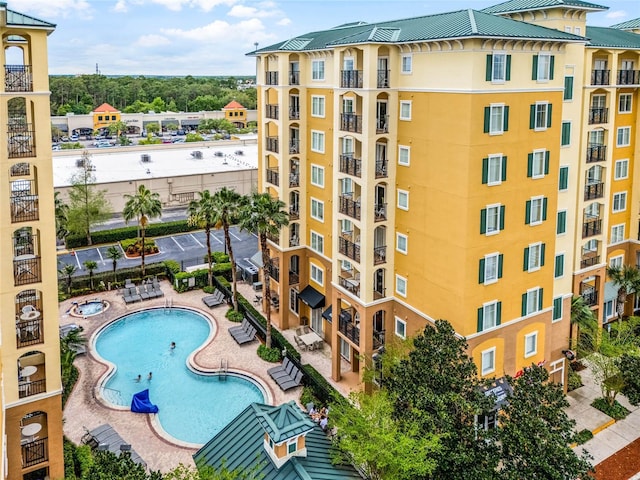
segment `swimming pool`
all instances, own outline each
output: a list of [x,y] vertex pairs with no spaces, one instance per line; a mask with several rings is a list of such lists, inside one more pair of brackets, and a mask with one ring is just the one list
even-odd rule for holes
[[95,299],[81,304],[75,304],[70,311],[71,316],[78,317],[88,317],[96,315],[108,309],[110,305],[108,301],[104,300]]
[[[170,309],[156,308],[126,315],[101,330],[94,339],[94,347],[101,358],[114,364],[115,369],[102,386],[103,398],[114,405],[129,406],[134,393],[149,388],[151,402],[159,406],[158,419],[163,431],[179,441],[203,445],[252,402],[265,402],[265,395],[260,385],[246,377],[227,375],[225,381],[216,375],[202,375],[191,370],[187,364],[188,357],[207,340],[213,328],[205,317],[193,311],[174,307]],[[171,342],[175,342],[176,348],[170,349]],[[152,379],[148,379],[149,372],[153,372]]]

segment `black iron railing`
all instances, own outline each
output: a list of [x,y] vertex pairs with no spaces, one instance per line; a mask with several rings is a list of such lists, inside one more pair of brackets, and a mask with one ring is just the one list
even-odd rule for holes
[[339,172],[347,174],[357,177],[361,177],[361,159],[355,158],[353,153],[344,153],[339,156]]
[[374,248],[374,264],[376,265],[381,264],[386,262],[386,246],[379,246]]
[[640,70],[619,70],[617,78],[617,85],[640,85]]
[[[39,282],[42,280],[41,269],[41,260],[39,256],[35,256],[28,254],[15,257],[13,263],[14,285],[16,286]],[[29,257],[27,258],[18,258],[20,257]]]
[[387,115],[383,115],[376,118],[376,133],[379,134],[387,133],[389,132],[388,123],[388,117]]
[[348,239],[339,236],[339,251],[340,253],[357,262],[360,262],[360,245],[357,244]]
[[265,107],[265,114],[266,118],[273,119],[277,120],[279,117],[279,105],[275,104],[267,104]]
[[290,207],[289,212],[289,219],[292,220],[298,220],[300,216],[300,213],[299,208]]
[[390,70],[381,70],[379,69],[377,73],[377,88],[388,88],[390,85]]
[[590,266],[596,265],[600,263],[600,259],[598,255],[591,255],[587,256],[584,256],[581,261],[581,268],[586,268]]
[[289,70],[289,85],[299,85],[300,83],[300,72],[295,70],[291,70],[290,72]]
[[273,185],[278,186],[279,186],[279,172],[277,168],[267,168],[266,173],[266,178],[267,182]]
[[278,85],[278,71],[267,71],[266,74],[266,84],[269,85]]
[[300,152],[300,143],[299,139],[295,138],[290,140],[289,145],[289,154],[299,154]]
[[21,125],[22,129],[15,125],[9,125],[7,134],[8,136],[8,154],[9,158],[18,158],[33,157],[36,155],[35,142],[35,132],[31,123]]
[[384,159],[380,159],[376,160],[375,167],[375,177],[378,178],[386,178],[388,175],[388,161],[385,157]]
[[299,284],[299,281],[300,277],[298,272],[289,271],[289,284],[291,285],[295,285]]
[[593,184],[585,185],[584,192],[584,200],[590,200],[604,197],[604,183],[597,183]]
[[300,119],[300,112],[299,108],[290,108],[289,111],[289,120],[296,120]]
[[373,349],[375,350],[385,345],[385,330],[381,330],[381,331],[374,330],[372,333],[373,337]]
[[27,443],[21,446],[22,462],[22,467],[24,468],[34,466],[48,461],[48,438],[44,438],[38,439]]
[[290,173],[289,176],[289,187],[291,188],[295,187],[299,187],[299,174],[295,173]]
[[606,145],[592,144],[587,147],[587,163],[601,162],[606,160]]
[[598,219],[589,221],[583,223],[582,236],[584,238],[586,238],[600,234],[602,230],[602,219]]
[[598,292],[595,290],[589,290],[581,293],[582,298],[583,298],[586,305],[591,306],[596,305],[598,302]]
[[279,142],[278,137],[266,137],[266,150],[274,153],[278,153],[279,151]]
[[339,212],[343,214],[347,215],[358,220],[361,218],[361,207],[359,201],[354,201],[351,196],[341,195],[339,198]]
[[348,291],[356,296],[359,296],[360,290],[360,285],[359,281],[352,278],[342,277],[344,276],[339,276],[338,278],[340,286],[344,288]]
[[387,220],[387,204],[385,203],[376,203],[374,206],[374,221],[378,222],[379,221],[383,221]]
[[341,81],[340,86],[343,88],[362,88],[363,84],[363,76],[361,70],[341,70]]
[[11,219],[12,223],[31,221],[39,220],[39,199],[38,195],[27,194],[25,195],[19,195],[13,194],[10,199],[11,209]]
[[[41,380],[30,381],[22,383],[19,383],[19,398],[23,398],[46,392],[46,379],[39,379]],[[42,365],[43,370],[45,365]]]
[[340,318],[339,321],[339,330],[344,336],[355,344],[359,345],[360,332],[358,327],[346,319]]
[[16,332],[17,348],[43,343],[44,339],[42,333],[42,329],[43,321],[41,316],[39,318],[31,320],[21,320],[16,323]]
[[600,124],[608,122],[608,108],[603,108],[597,107],[599,108],[589,108],[589,117],[588,124]]
[[33,91],[33,78],[31,65],[5,65],[5,92],[29,92]]
[[362,133],[362,116],[350,113],[340,114],[340,131],[346,131],[356,133]]
[[592,70],[591,75],[591,85],[610,85],[610,70]]

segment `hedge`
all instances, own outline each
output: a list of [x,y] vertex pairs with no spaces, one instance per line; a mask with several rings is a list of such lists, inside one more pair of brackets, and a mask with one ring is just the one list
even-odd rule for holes
[[320,374],[311,364],[303,364],[302,367],[306,376],[305,385],[311,389],[313,393],[313,395],[325,405],[339,401],[344,398],[325,378],[322,374]]
[[[208,267],[191,272],[179,272],[174,274],[172,282],[175,290],[180,293],[190,290],[203,288],[208,285]],[[213,276],[230,277],[232,268],[230,263],[221,263],[219,264],[214,264],[212,270]],[[189,278],[195,278],[195,285],[189,286]]]

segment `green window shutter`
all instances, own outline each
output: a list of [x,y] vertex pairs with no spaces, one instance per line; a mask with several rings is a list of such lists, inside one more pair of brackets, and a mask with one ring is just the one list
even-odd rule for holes
[[528,155],[527,172],[527,176],[528,178],[532,177],[533,159],[533,153],[529,153]]
[[511,71],[511,55],[507,55],[506,58],[506,81],[510,81]]
[[523,293],[525,294],[522,294],[522,303],[521,314],[522,316],[526,316],[527,312],[527,293]]
[[548,175],[549,174],[550,156],[550,151],[547,150],[545,153],[545,158],[544,171],[545,175]]
[[485,209],[481,209],[480,228],[480,232],[481,234],[485,234],[486,232],[486,214],[487,210]]
[[562,234],[566,233],[566,218],[567,212],[565,211],[561,211],[557,213],[557,234]]
[[529,247],[526,247],[524,250],[524,256],[523,267],[523,271],[528,271],[529,267]]
[[500,325],[501,323],[501,303],[499,300],[496,305],[496,325]]
[[539,292],[538,299],[538,309],[539,311],[542,310],[543,306],[543,288],[539,288],[538,291]]
[[554,78],[554,69],[555,57],[556,56],[552,55],[550,57],[550,64],[549,71],[550,69],[549,76],[550,80],[553,80]]
[[564,270],[564,254],[560,254],[555,257],[554,274],[556,279],[560,277],[563,276]]
[[542,219],[544,222],[547,218],[547,199],[546,196],[543,200],[543,206]]
[[552,124],[552,104],[547,104],[547,128],[550,128]]
[[561,319],[562,315],[562,297],[555,297],[553,301],[553,320],[557,320]]
[[502,278],[503,274],[503,254],[499,254],[498,261],[498,278]]
[[568,166],[564,166],[560,168],[559,177],[559,190],[567,190],[568,188],[568,172],[569,168]]
[[538,68],[538,55],[533,55],[532,70],[532,80],[537,80],[538,74],[537,76]]
[[504,106],[503,109],[503,130],[504,132],[508,131],[509,117],[509,106]]
[[484,133],[488,133],[490,130],[490,122],[491,108],[489,107],[485,107],[484,110]]
[[529,199],[527,202],[526,200],[525,219],[525,224],[530,224],[531,206],[531,202]]
[[486,81],[491,81],[492,79],[492,74],[493,56],[489,53],[486,57]]
[[499,227],[500,231],[503,231],[504,230],[505,220],[505,206],[503,205],[501,206],[500,207],[500,216]]
[[481,284],[485,282],[485,260],[484,258],[480,260],[479,265],[479,283]]
[[540,253],[540,265],[543,266],[544,266],[545,262],[545,243],[543,243],[541,244]]
[[536,106],[537,105],[534,104],[530,105],[530,129],[535,129],[535,128],[536,122],[535,124],[536,118]]
[[501,179],[502,181],[506,181],[507,177],[507,156],[503,156],[502,158],[502,162],[501,166],[502,170]]
[[477,331],[480,332],[483,330],[483,307],[479,307],[477,311]]
[[562,127],[561,146],[565,146],[570,144],[571,130],[571,123],[569,122],[564,122],[562,123]]
[[563,100],[572,100],[573,98],[573,83],[574,79],[573,76],[566,76],[564,79],[564,93]]
[[488,163],[489,159],[487,158],[483,158],[482,163],[482,184],[487,184],[488,182]]

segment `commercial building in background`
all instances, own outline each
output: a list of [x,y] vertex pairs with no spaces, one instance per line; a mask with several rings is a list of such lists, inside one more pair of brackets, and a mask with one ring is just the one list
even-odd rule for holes
[[531,363],[545,365],[554,380],[562,383],[566,375],[564,352],[569,346],[571,296],[582,295],[603,323],[609,319],[612,290],[604,271],[608,264],[636,264],[638,247],[638,210],[636,169],[640,38],[637,21],[614,28],[587,28],[587,13],[607,9],[589,2],[554,0],[531,2],[513,0],[481,11],[467,10],[372,24],[356,22],[290,39],[250,53],[256,56],[259,116],[259,189],[286,202],[291,224],[268,243],[273,257],[271,290],[281,297],[274,320],[281,329],[307,323],[331,345],[333,379],[359,384],[364,361],[394,337],[406,338],[441,317],[467,338],[470,352],[482,377],[516,376]]
[[0,191],[2,196],[0,218],[0,324],[3,341],[0,347],[1,375],[1,410],[2,421],[0,469],[5,477],[12,480],[55,478],[64,478],[61,392],[62,394],[58,320],[57,271],[52,165],[47,46],[47,36],[54,31],[55,25],[8,9],[6,2],[0,2],[0,31],[2,42],[0,85],[0,123],[5,134],[0,136]]

